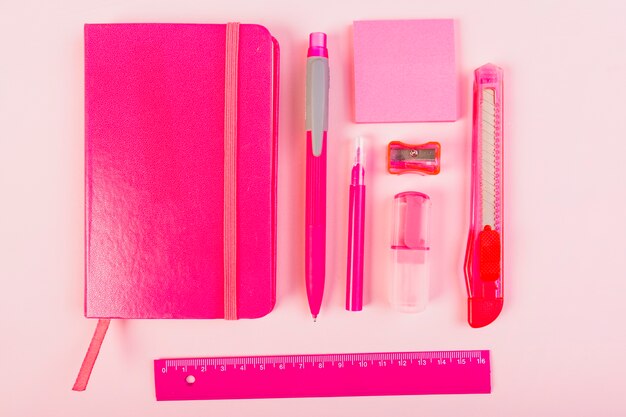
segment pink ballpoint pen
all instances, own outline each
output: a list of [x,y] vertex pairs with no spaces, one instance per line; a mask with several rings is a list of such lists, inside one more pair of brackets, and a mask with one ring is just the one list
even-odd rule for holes
[[325,276],[326,201],[326,183],[328,112],[329,67],[325,33],[310,33],[310,41],[307,58],[306,104],[307,157],[306,162],[307,169],[306,180],[306,220],[305,243],[305,266],[307,295],[311,313],[315,321],[319,313],[323,296]]
[[364,180],[365,174],[365,157],[362,137],[357,137],[355,141],[355,158],[351,173],[349,211],[348,249],[347,266],[346,295],[346,310],[351,311],[362,311],[363,284],[364,229],[365,223],[365,198],[366,192]]

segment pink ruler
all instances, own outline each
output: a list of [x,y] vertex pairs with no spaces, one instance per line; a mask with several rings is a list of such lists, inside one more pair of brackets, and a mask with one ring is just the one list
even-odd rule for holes
[[313,355],[219,357],[209,358],[160,359],[154,361],[156,396],[158,401],[175,400],[317,397],[401,395],[491,393],[489,350],[464,350],[457,351],[331,354]]

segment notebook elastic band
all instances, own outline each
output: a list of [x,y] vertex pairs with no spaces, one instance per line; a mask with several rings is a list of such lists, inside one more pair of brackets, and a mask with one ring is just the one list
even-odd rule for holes
[[225,75],[224,162],[224,293],[224,318],[228,320],[237,320],[237,289],[236,272],[237,260],[236,256],[237,242],[237,147],[238,63],[239,23],[227,23],[226,28]]

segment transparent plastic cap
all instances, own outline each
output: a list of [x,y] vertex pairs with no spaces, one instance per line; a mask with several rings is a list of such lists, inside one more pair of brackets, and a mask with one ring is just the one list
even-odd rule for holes
[[431,201],[427,195],[416,192],[405,192],[396,195],[394,199],[394,221],[392,242],[391,247],[393,266],[390,297],[392,306],[399,311],[408,312],[419,312],[425,309],[428,301],[429,285],[429,267],[428,256],[430,248],[429,237],[429,230]]

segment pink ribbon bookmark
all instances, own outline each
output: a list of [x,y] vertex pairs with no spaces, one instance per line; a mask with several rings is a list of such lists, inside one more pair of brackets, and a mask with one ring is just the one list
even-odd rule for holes
[[110,319],[99,319],[93,336],[73,387],[72,390],[77,391],[83,391],[85,390],[91,374],[94,365],[99,353],[99,351],[107,331],[110,323]]

